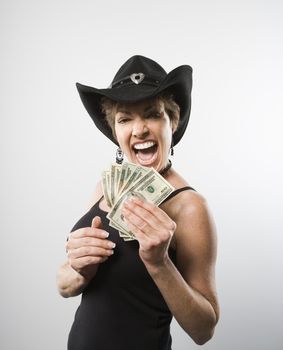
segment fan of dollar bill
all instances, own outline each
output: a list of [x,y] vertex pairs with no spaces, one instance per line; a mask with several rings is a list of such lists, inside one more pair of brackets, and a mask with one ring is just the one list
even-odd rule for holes
[[102,176],[103,191],[106,202],[111,209],[107,216],[110,222],[110,225],[119,231],[119,235],[126,241],[134,240],[135,238],[134,234],[128,230],[127,226],[123,218],[122,209],[124,201],[133,196],[149,201],[159,206],[170,194],[175,189],[153,168],[149,168],[140,166],[124,161],[122,165],[114,164],[107,170],[103,171]]

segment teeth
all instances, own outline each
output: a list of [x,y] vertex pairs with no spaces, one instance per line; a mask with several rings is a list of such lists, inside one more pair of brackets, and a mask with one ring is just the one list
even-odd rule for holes
[[138,150],[145,149],[149,148],[155,145],[156,143],[152,141],[150,141],[146,142],[137,144],[134,145],[134,149]]

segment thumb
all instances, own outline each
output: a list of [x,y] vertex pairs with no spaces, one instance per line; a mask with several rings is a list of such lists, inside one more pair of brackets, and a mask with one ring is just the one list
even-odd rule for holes
[[101,226],[101,218],[99,216],[95,216],[92,220],[92,222],[91,227],[94,228],[100,228]]

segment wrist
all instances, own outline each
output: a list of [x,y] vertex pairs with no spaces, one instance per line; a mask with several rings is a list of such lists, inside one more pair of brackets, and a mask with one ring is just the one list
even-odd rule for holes
[[167,253],[163,258],[163,259],[155,263],[145,262],[144,263],[148,271],[152,278],[162,275],[162,274],[167,272],[170,267],[170,265],[173,263]]
[[98,265],[90,265],[86,267],[83,267],[85,268],[79,270],[75,270],[75,271],[77,274],[77,279],[83,283],[87,283],[91,281],[89,280],[92,280],[96,273],[98,268]]

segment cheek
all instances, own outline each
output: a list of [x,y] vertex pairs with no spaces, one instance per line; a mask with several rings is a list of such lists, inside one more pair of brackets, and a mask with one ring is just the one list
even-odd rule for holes
[[173,129],[172,129],[171,125],[168,125],[165,129],[164,127],[163,137],[164,143],[164,147],[166,151],[166,154],[169,149],[170,149],[172,142]]
[[128,135],[126,128],[122,128],[118,126],[115,126],[116,140],[117,138],[118,143],[122,149],[126,149],[125,148],[127,141],[128,138],[127,133]]
[[114,132],[116,136],[117,141],[120,142],[121,137],[122,133],[120,127],[119,129],[119,125],[115,124],[114,127]]
[[163,137],[170,145],[171,143],[172,136],[174,131],[173,130],[172,123],[170,122],[164,126],[163,131]]
[[124,144],[123,139],[119,134],[116,134],[116,138],[118,143],[121,147],[122,148],[124,148],[123,145]]

